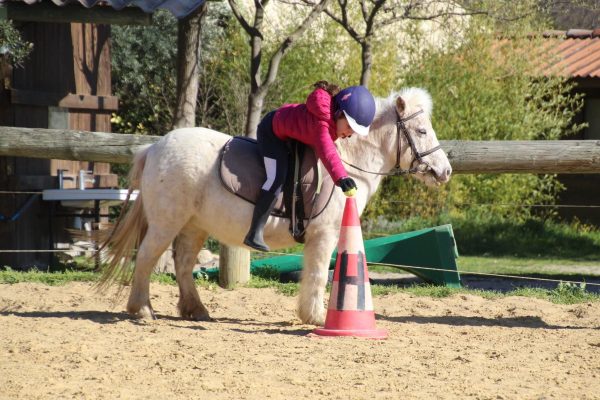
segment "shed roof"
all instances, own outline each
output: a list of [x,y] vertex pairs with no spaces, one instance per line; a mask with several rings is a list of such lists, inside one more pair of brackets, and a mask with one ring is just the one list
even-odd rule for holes
[[541,70],[544,75],[553,75],[560,74],[574,78],[600,78],[600,29],[590,30],[573,29],[568,31],[550,31],[543,34],[544,39],[541,50],[544,54],[544,60]]
[[[159,9],[165,9],[171,12],[176,18],[182,18],[186,16],[203,4],[207,0],[51,0],[55,5],[62,6],[72,3],[77,2],[88,8],[98,5],[107,5],[117,10],[120,10],[128,6],[136,6],[142,9],[144,12],[151,13]],[[42,0],[19,0],[30,5],[44,1]],[[5,3],[13,0],[0,0],[0,4]]]

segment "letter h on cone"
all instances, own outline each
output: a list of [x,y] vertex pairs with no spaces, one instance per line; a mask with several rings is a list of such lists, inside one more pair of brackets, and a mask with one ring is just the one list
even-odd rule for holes
[[323,336],[354,336],[378,339],[387,339],[387,330],[376,329],[373,305],[362,234],[355,197],[347,197],[345,205],[338,244],[338,250],[325,326],[314,330],[312,333]]

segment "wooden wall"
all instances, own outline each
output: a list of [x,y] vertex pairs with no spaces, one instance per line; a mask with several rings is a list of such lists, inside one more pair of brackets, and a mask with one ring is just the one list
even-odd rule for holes
[[[558,205],[576,205],[581,206],[600,205],[600,174],[577,174],[569,175],[565,174],[557,176],[561,183],[565,186],[565,190],[559,194]],[[586,122],[586,115],[590,114],[591,99],[600,99],[600,79],[596,78],[576,79],[577,87],[576,91],[584,95],[584,108],[575,119],[576,124]],[[584,208],[586,207],[577,208],[567,207],[559,209],[559,215],[566,220],[570,220],[577,219],[582,222],[595,225],[600,226],[600,210],[597,208]],[[592,126],[567,139],[593,139],[597,140],[598,130],[598,126]],[[594,133],[589,130],[594,128]]]
[[[21,127],[56,128],[110,132],[111,113],[117,109],[117,99],[111,96],[110,50],[110,27],[106,25],[27,22],[19,26],[23,38],[33,44],[33,51],[22,67],[13,69],[9,77],[10,82],[0,88],[0,124]],[[57,170],[65,170],[64,174],[74,180],[65,180],[65,188],[77,187],[76,177],[81,169],[93,172],[96,181],[85,186],[90,187],[117,187],[117,176],[110,173],[110,164],[77,161],[36,159],[19,157],[2,157],[0,161],[0,191],[27,191],[33,193],[23,194],[0,194],[0,213],[5,217],[13,215],[35,192],[58,187]],[[49,211],[55,204],[43,202],[40,195],[25,212],[14,222],[0,221],[0,249],[48,249],[51,245],[50,240],[68,242],[69,238],[64,228],[73,222],[67,218],[54,218],[49,221]],[[46,266],[50,259],[46,253],[0,253],[0,264],[16,267]],[[74,211],[58,207],[55,211],[59,214]]]

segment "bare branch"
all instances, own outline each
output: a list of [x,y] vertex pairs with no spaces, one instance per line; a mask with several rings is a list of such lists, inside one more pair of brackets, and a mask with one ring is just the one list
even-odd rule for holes
[[252,27],[246,20],[241,13],[239,9],[239,7],[236,1],[237,0],[228,0],[231,9],[233,14],[243,28],[248,34],[252,36],[254,32],[254,30]]
[[366,23],[366,36],[371,36],[375,27],[375,18],[380,10],[386,2],[388,0],[377,0],[373,2],[373,7],[369,13],[363,0],[363,3],[361,4],[363,11],[363,17]]
[[265,82],[262,86],[264,87],[264,90],[275,81],[277,74],[279,65],[282,58],[296,41],[299,39],[321,12],[326,8],[327,4],[330,0],[321,0],[317,5],[313,7],[312,11],[293,33],[292,33],[285,39],[271,58],[269,65]]

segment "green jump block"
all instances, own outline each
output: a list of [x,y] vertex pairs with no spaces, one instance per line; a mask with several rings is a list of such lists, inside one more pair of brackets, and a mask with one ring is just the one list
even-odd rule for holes
[[[452,227],[450,224],[368,240],[364,241],[367,262],[372,263],[393,264],[421,278],[427,282],[452,287],[460,287],[461,283],[455,260],[458,255]],[[268,266],[276,269],[280,274],[298,271],[302,269],[303,256],[299,254],[265,258],[252,261],[250,268],[251,273],[261,268]],[[218,275],[218,268],[212,268],[202,272],[210,277]],[[334,252],[331,258],[330,269],[335,267],[337,252]],[[413,267],[425,267],[423,269]]]
[[430,283],[444,285],[450,287],[461,287],[460,276],[457,269],[456,260],[458,253],[451,224],[378,238],[365,241],[365,249],[367,261],[371,263],[394,264]]

